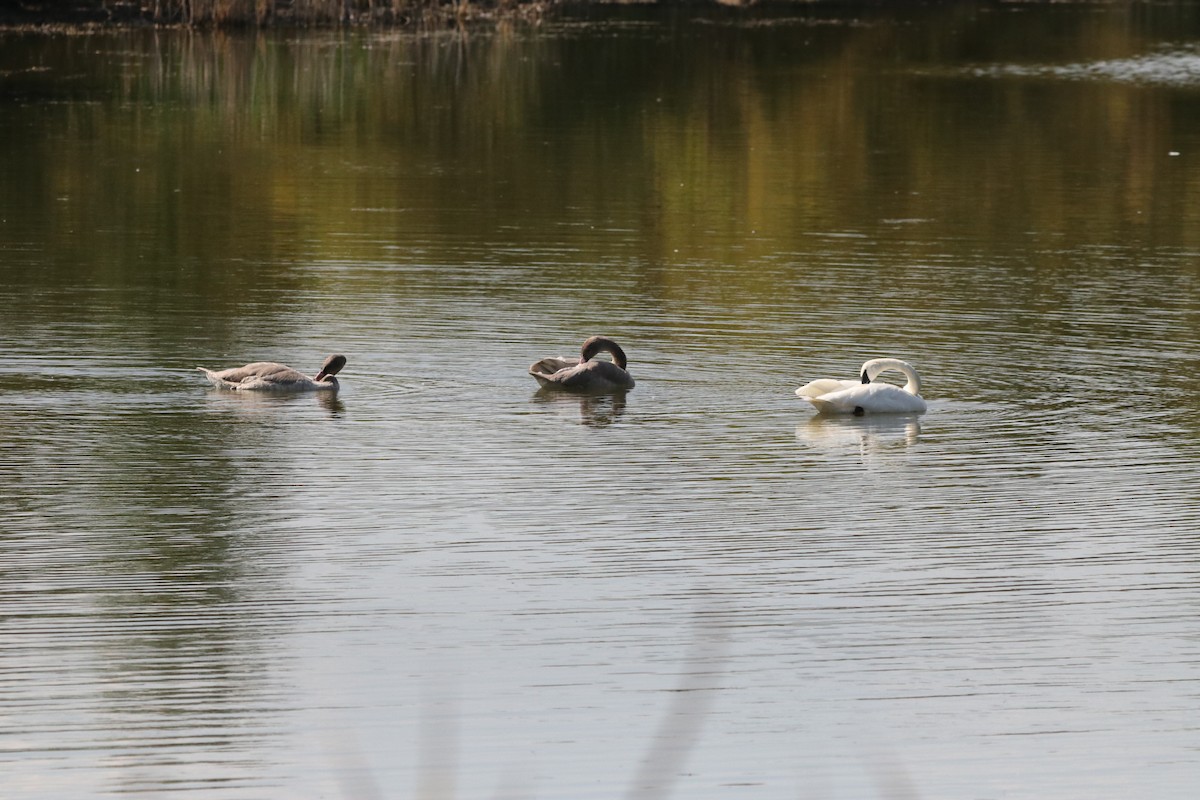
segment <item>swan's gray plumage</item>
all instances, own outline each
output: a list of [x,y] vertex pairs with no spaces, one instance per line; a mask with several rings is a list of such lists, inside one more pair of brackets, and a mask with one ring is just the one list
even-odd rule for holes
[[[580,392],[606,392],[633,389],[636,382],[626,369],[627,359],[623,350],[614,340],[603,336],[592,336],[582,344],[580,358],[556,357],[544,358],[530,366],[529,372],[543,388],[558,389]],[[612,354],[613,361],[591,360],[602,351]]]
[[336,390],[339,385],[335,375],[346,365],[347,359],[342,355],[329,355],[315,377],[310,377],[286,365],[274,362],[256,362],[242,366],[218,371],[197,366],[197,370],[204,372],[209,381],[219,388],[234,390],[280,390],[285,391]]

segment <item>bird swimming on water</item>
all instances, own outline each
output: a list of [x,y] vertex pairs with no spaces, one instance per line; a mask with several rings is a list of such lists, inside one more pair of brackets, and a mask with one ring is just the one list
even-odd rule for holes
[[[627,370],[627,358],[621,347],[613,339],[602,336],[592,336],[583,343],[580,357],[548,357],[532,364],[528,370],[542,388],[588,393],[620,391],[634,388],[636,382]],[[600,352],[608,352],[614,360],[592,360]]]
[[[867,361],[860,367],[860,380],[817,379],[795,390],[796,394],[809,402],[822,414],[850,414],[857,415],[887,413],[924,413],[928,406],[920,396],[921,381],[916,371],[908,362],[893,358],[879,358]],[[877,376],[889,370],[903,372],[908,382],[902,387],[882,382],[874,382]]]
[[271,391],[336,391],[340,386],[335,376],[346,364],[347,360],[344,355],[329,355],[315,377],[311,377],[283,364],[272,362],[258,362],[218,371],[197,366],[197,370],[204,372],[209,381],[218,388],[242,391],[252,390]]

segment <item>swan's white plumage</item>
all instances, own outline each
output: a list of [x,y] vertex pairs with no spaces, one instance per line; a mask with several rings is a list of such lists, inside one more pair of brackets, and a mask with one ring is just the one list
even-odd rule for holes
[[821,379],[817,379],[797,389],[796,394],[802,398],[817,397],[834,392],[855,387],[861,385],[861,381],[855,380]]
[[[880,358],[865,362],[860,369],[861,381],[823,379],[811,382],[796,390],[796,394],[809,402],[822,414],[848,414],[925,413],[928,404],[920,397],[920,379],[915,369],[908,363],[898,359]],[[877,375],[890,370],[900,371],[906,376],[907,382],[904,387],[874,382]]]
[[892,413],[923,413],[928,408],[924,400],[895,385],[882,383],[865,384],[815,397],[806,398],[821,414],[869,414]]

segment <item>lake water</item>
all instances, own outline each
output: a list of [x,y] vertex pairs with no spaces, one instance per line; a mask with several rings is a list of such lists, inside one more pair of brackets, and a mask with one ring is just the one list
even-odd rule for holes
[[[0,777],[5,798],[137,797],[270,798],[1194,798],[1200,778],[1200,416],[1200,12],[1186,4],[936,6],[892,15],[821,6],[690,12],[619,8],[486,32],[0,34]],[[853,378],[864,359],[900,356],[920,369],[930,410],[922,417],[818,419],[792,391],[814,377]],[[543,356],[573,353],[594,332],[620,341],[639,385],[623,398],[540,395],[525,368]],[[194,369],[277,359],[313,373],[330,352],[349,356],[337,396],[246,396],[211,389]]]

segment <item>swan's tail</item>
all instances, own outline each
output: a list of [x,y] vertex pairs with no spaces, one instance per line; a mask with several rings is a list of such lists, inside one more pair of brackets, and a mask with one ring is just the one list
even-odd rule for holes
[[196,370],[204,373],[208,381],[213,385],[219,388],[230,388],[229,384],[225,381],[221,379],[217,373],[204,367],[195,367]]
[[833,413],[837,411],[836,405],[819,397],[813,397],[805,396],[804,399],[811,403],[819,414]]

